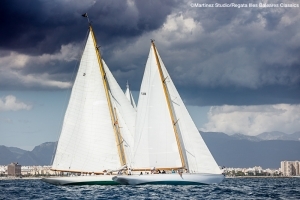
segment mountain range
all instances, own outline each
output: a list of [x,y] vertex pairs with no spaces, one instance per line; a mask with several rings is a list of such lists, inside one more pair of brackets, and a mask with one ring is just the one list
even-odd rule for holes
[[253,141],[273,140],[287,140],[300,141],[300,130],[299,132],[295,132],[291,134],[287,134],[282,132],[276,131],[272,131],[274,132],[264,132],[258,135],[254,136],[250,136],[237,133],[230,136],[240,139],[245,139]]
[[[264,133],[257,136],[247,136],[239,134],[235,134],[230,136],[223,133],[213,132],[200,132],[203,138],[210,150],[215,159],[219,165],[229,167],[239,167],[244,168],[249,167],[260,166],[264,168],[271,168],[275,169],[280,167],[280,162],[285,160],[292,161],[296,160],[300,160],[300,140],[296,137],[292,140],[293,139],[288,140],[289,136],[286,138],[278,135],[278,139],[270,139],[275,137],[275,133],[272,138],[272,133]],[[300,132],[294,135],[300,134]]]
[[29,165],[50,165],[52,158],[56,145],[57,142],[47,142],[42,144],[35,147],[32,151],[28,151],[15,147],[7,147],[3,145],[0,145],[0,165],[6,165],[11,163],[12,162],[18,162],[19,164],[28,166]]
[[[243,168],[256,166],[260,166],[264,168],[280,168],[280,162],[286,160],[300,160],[300,132],[296,132],[292,134],[288,134],[274,131],[276,132],[265,132],[255,136],[250,136],[239,134],[230,135],[220,132],[200,132],[215,159],[219,165],[229,167],[241,167]],[[17,162],[23,165],[51,165],[52,160],[57,142],[47,142],[35,147],[32,151],[28,151],[15,147],[7,147],[0,144],[0,165],[7,165],[12,162]]]

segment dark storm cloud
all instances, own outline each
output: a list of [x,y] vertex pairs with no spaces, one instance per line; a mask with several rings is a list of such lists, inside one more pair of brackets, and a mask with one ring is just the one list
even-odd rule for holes
[[[197,26],[184,34],[181,29],[175,29],[176,35],[170,32],[166,39],[173,41],[167,44],[156,44],[172,78],[188,104],[199,105],[221,105],[225,104],[240,105],[251,105],[285,103],[295,104],[300,102],[299,92],[300,88],[300,59],[299,55],[300,43],[299,32],[300,23],[299,8],[193,8],[188,9],[181,7],[182,20],[192,18]],[[259,3],[261,1],[246,1],[243,3]],[[272,3],[281,3],[279,0]],[[242,3],[240,0],[235,3]]]
[[[139,36],[147,32],[160,28],[175,5],[176,1],[147,1],[143,2],[127,1],[100,1],[88,0],[83,2],[78,0],[68,1],[53,0],[53,1],[42,0],[32,1],[34,0],[22,1],[12,0],[10,1],[0,1],[0,18],[1,22],[0,41],[0,55],[2,58],[10,55],[12,51],[31,57],[26,60],[25,66],[19,67],[14,67],[14,62],[21,58],[16,57],[11,63],[4,62],[0,67],[0,72],[11,71],[10,77],[8,75],[0,80],[1,89],[5,89],[32,88],[34,84],[22,84],[28,75],[38,77],[46,73],[54,81],[70,81],[70,76],[74,71],[75,66],[79,59],[82,51],[84,38],[87,32],[87,20],[80,15],[87,12],[92,23],[99,44],[105,58],[112,52],[133,41]],[[55,57],[59,54],[63,54],[63,46],[71,45],[68,50],[74,52],[76,59],[49,58],[49,56]],[[122,72],[130,70],[122,65],[118,65],[113,69],[121,69]],[[12,83],[8,78],[12,79],[19,79]],[[8,67],[12,67],[14,70],[4,70]],[[44,90],[46,86],[40,87]],[[39,88],[38,84],[34,88]],[[128,76],[134,76],[132,73]],[[53,89],[52,85],[49,89]]]
[[1,23],[0,42],[2,50],[12,50],[28,54],[35,54],[51,53],[59,51],[61,45],[81,41],[86,31],[87,24],[80,15],[87,11],[90,18],[93,23],[102,44],[114,42],[119,38],[130,37],[135,37],[147,31],[155,30],[162,25],[167,15],[171,12],[174,1],[148,1],[142,2],[138,1],[135,6],[131,6],[125,1],[81,1],[77,0],[73,1],[61,1],[55,0],[51,1],[43,0],[29,0],[25,1],[11,0],[0,1],[0,17]]
[[74,22],[77,24],[75,19],[78,19],[75,14],[69,12],[65,12],[61,6],[59,6],[54,0],[52,4],[50,1],[33,1],[35,0],[23,1],[14,0],[10,1],[0,1],[1,17],[1,29],[0,35],[1,49],[15,51],[28,54],[35,54],[52,53],[58,50],[62,44],[67,43],[75,39],[78,34],[70,34],[66,35],[62,34],[63,29],[77,32],[78,28],[74,30]]
[[221,87],[213,88],[208,88],[190,87],[188,88],[184,87],[180,87],[179,91],[185,102],[189,105],[207,106],[222,105],[226,104],[229,105],[258,105],[279,104],[283,103],[290,104],[299,104],[300,94],[300,85],[288,88],[283,86],[277,85],[273,85],[271,86],[264,86],[257,89],[242,88],[238,89],[236,88],[219,88]]
[[[72,1],[0,1],[1,20],[0,45],[0,57],[8,57],[10,50],[23,54],[31,56],[24,66],[10,68],[11,75],[2,78],[0,72],[0,81],[1,89],[9,88],[14,89],[22,88],[47,89],[47,84],[39,86],[36,82],[40,83],[38,77],[46,78],[49,82],[49,89],[55,89],[59,86],[63,89],[68,87],[54,81],[69,82],[78,62],[87,30],[87,21],[80,16],[87,11],[92,23],[103,57],[120,85],[123,89],[128,79],[132,90],[138,91],[140,86],[150,46],[150,39],[155,39],[158,50],[176,86],[187,103],[193,105],[221,105],[225,104],[240,105],[252,105],[282,103],[300,103],[299,93],[300,89],[300,36],[300,8],[190,8],[189,2],[159,1],[89,1],[82,2],[78,0]],[[218,3],[259,3],[262,1],[248,0],[241,1],[233,0],[229,2],[224,0]],[[13,82],[9,79],[17,79],[20,75],[23,78]],[[25,84],[28,75],[31,82]],[[281,3],[279,0],[272,3]],[[205,3],[213,3],[208,0]],[[2,66],[2,72],[6,72]]]

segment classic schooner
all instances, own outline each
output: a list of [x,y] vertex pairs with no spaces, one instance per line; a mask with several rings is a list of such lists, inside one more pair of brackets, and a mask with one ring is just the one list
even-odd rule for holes
[[[122,184],[204,184],[220,183],[224,177],[221,171],[197,129],[182,100],[158,52],[153,40],[152,40],[149,54],[141,86],[137,109],[136,129],[134,139],[134,149],[131,167],[133,171],[138,171],[136,175],[129,176],[121,175],[115,176],[113,180]],[[166,171],[166,174],[149,174],[155,170]],[[180,173],[169,173],[176,171]]]
[[76,175],[65,177],[46,178],[41,180],[49,183],[62,185],[71,184],[98,184],[102,185],[109,184],[118,184],[112,180],[113,174],[120,170],[125,169],[127,164],[131,162],[131,153],[133,145],[133,135],[135,126],[136,110],[133,108],[102,58],[91,24],[90,23],[85,47],[80,62],[79,67],[70,97],[65,115],[61,132],[52,166],[52,170],[59,172],[68,172]]

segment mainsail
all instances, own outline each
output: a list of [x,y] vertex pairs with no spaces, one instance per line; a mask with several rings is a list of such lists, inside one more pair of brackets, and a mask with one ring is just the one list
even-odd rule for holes
[[137,112],[136,128],[134,142],[134,154],[132,162],[132,166],[137,169],[148,169],[152,167],[170,169],[183,168],[187,169],[191,172],[204,173],[220,174],[221,172],[218,166],[202,138],[190,116],[179,94],[158,53],[153,40],[152,42],[140,90]]
[[131,149],[133,145],[133,134],[135,123],[135,111],[132,107],[101,57],[92,28],[90,25],[87,41],[82,56],[77,74],[72,90],[68,106],[65,115],[62,129],[52,167],[53,170],[77,172],[88,172],[101,173],[105,170],[112,169],[116,169],[130,161],[131,153]]

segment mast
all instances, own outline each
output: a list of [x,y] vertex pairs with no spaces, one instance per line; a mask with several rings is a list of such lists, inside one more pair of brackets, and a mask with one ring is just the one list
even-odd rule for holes
[[93,39],[96,52],[98,60],[100,70],[104,87],[107,99],[107,101],[110,113],[112,125],[114,130],[117,146],[119,156],[121,165],[126,165],[126,159],[122,142],[123,142],[122,137],[120,133],[119,125],[117,117],[112,105],[111,98],[109,94],[109,86],[108,84],[106,74],[103,65],[101,54],[97,45],[96,39],[91,25],[90,23],[89,28]]
[[166,82],[167,77],[164,77],[160,63],[158,56],[156,47],[154,43],[154,40],[151,40],[151,42],[154,52],[161,80],[163,86],[164,92],[166,99],[170,115],[172,122],[174,132],[176,139],[177,144],[179,152],[182,165],[182,168],[188,168],[188,165],[186,157],[183,151],[183,145],[181,141],[182,141],[177,127],[176,125],[178,121],[175,116],[174,112],[172,108],[171,101]]

